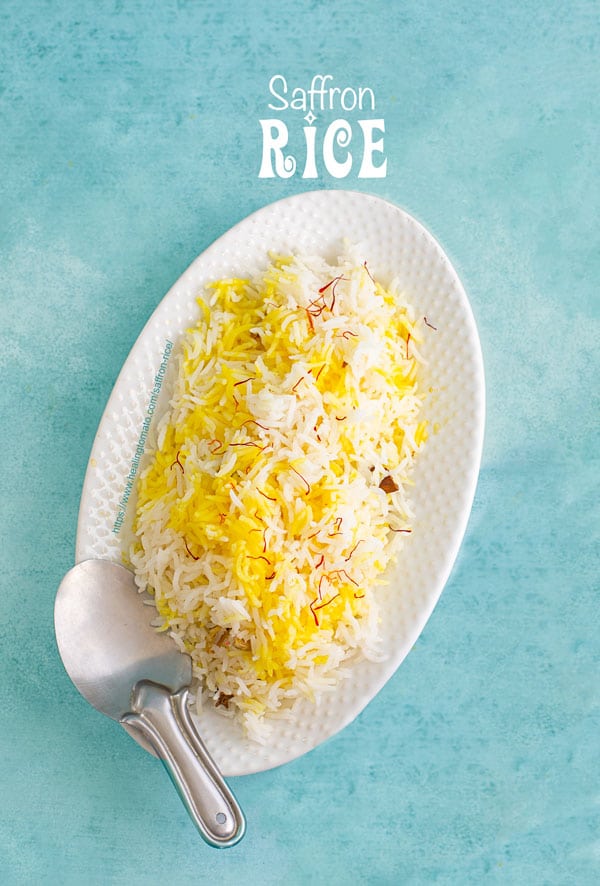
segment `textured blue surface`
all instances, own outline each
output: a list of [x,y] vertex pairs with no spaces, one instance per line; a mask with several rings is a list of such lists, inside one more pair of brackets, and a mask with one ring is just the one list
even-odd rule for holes
[[[160,3],[3,1],[0,12],[1,475],[2,549],[0,698],[1,728],[0,881],[7,884],[145,883],[421,884],[428,883],[592,884],[600,881],[598,530],[598,283],[599,25],[594,2],[410,3]],[[274,199],[315,186],[370,190],[405,207],[424,222],[448,250],[467,288],[480,330],[487,372],[488,420],[481,477],[467,536],[447,588],[421,639],[393,680],[349,729],[286,768],[233,781],[249,821],[248,835],[237,848],[218,854],[199,841],[160,765],[79,697],[64,673],[53,643],[52,600],[61,576],[72,564],[79,494],[95,429],[119,368],[152,309],[193,258],[232,224]],[[261,117],[267,116],[267,81],[276,72],[305,87],[313,73],[333,73],[337,83],[372,87],[386,125],[387,179],[258,180]]]

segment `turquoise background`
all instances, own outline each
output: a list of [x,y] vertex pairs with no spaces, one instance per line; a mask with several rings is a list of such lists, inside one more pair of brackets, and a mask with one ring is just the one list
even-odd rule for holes
[[[598,16],[594,2],[304,2],[4,2],[0,7],[1,496],[1,726],[0,881],[4,884],[282,884],[590,884],[600,882],[598,531],[598,239]],[[447,250],[466,286],[479,327],[486,366],[488,413],[482,471],[470,524],[450,581],[420,640],[396,675],[350,728],[303,758],[271,772],[232,780],[250,825],[240,846],[218,853],[200,841],[160,765],[79,696],[62,670],[53,639],[52,607],[56,587],[73,560],[77,511],[85,468],[99,418],[122,363],[153,308],[194,257],[239,219],[275,199],[315,187],[343,187],[370,191],[400,204],[424,222]],[[385,120],[388,176],[380,180],[332,179],[259,180],[260,118],[269,116],[267,83],[276,72],[305,87],[314,73],[333,73],[337,85],[369,85]]]

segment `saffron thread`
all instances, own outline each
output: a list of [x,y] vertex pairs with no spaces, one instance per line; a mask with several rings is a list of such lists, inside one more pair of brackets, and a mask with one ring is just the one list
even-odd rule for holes
[[364,542],[364,539],[360,539],[354,546],[349,553],[349,555],[345,558],[345,562],[348,562],[351,558],[353,554],[356,550],[359,545]]
[[332,603],[341,594],[337,593],[337,594],[327,601],[321,603],[317,606],[313,605],[317,602],[317,598],[310,604],[310,608],[314,618],[317,627],[319,626],[319,622],[318,617],[316,611],[324,608]]
[[170,470],[171,469],[177,464],[181,469],[183,475],[185,472],[184,467],[181,462],[180,463],[179,457],[181,450],[178,450],[176,457],[176,458],[170,466]]
[[348,580],[357,587],[359,586],[358,582],[357,582],[349,575],[345,569],[337,569],[327,574],[330,575],[344,575],[346,578]]
[[256,425],[266,431],[271,430],[271,429],[261,424],[257,421],[253,419],[247,419],[247,420],[243,422],[240,426],[240,428],[245,426],[246,424],[251,423],[255,424]]
[[245,442],[231,443],[230,442],[229,446],[234,447],[249,446],[257,448],[262,451],[267,448],[267,445],[261,447],[257,442],[253,441],[243,441]]
[[311,486],[310,485],[304,476],[292,466],[290,465],[291,470],[303,481],[307,488],[307,490],[306,495],[310,494],[311,490]]
[[195,556],[191,551],[188,546],[187,540],[184,537],[184,543],[187,553],[196,561],[200,559],[199,556]]

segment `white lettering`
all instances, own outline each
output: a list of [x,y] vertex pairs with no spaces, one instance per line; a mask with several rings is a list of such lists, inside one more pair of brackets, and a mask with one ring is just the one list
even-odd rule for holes
[[[258,178],[272,178],[276,175],[281,178],[290,178],[296,170],[296,160],[292,155],[284,156],[282,149],[288,144],[288,128],[280,119],[270,119],[268,120],[260,120],[263,136],[263,148],[261,165]],[[275,164],[275,173],[271,162],[273,154]]]
[[323,157],[326,169],[335,178],[343,178],[349,174],[352,166],[352,154],[348,150],[345,160],[341,162],[337,160],[334,154],[334,143],[342,148],[346,147],[350,144],[352,137],[352,129],[349,123],[343,119],[337,119],[330,124],[326,131],[323,143]]
[[[315,109],[315,98],[318,97],[319,104],[318,107],[319,110],[324,110],[324,99],[326,91],[325,86],[326,81],[333,80],[333,76],[328,74],[326,75],[317,75],[313,76],[308,94],[310,101],[310,109],[314,111]],[[319,88],[316,87],[316,83],[319,83]]]
[[290,106],[292,109],[305,111],[307,110],[306,99],[306,94],[304,90],[298,87],[293,90],[292,96],[292,100]]
[[385,133],[385,123],[384,119],[375,119],[373,120],[360,120],[358,121],[363,133],[364,145],[362,162],[358,175],[359,178],[382,178],[386,177],[387,171],[387,157],[379,166],[375,166],[373,162],[373,153],[375,152],[383,154],[384,146],[383,138],[373,141],[373,132]]
[[358,93],[358,97],[359,109],[363,111],[363,97],[368,93],[370,94],[371,104],[371,110],[375,111],[375,100],[373,91],[368,87],[359,87]]
[[[341,94],[341,99],[340,99],[342,107],[345,111],[353,110],[356,106],[357,102],[357,98],[355,90],[349,87],[346,87]],[[352,103],[347,105],[345,97],[348,93],[350,94]]]
[[280,100],[282,104],[278,106],[271,104],[267,105],[270,109],[278,111],[288,109],[288,103],[285,98],[275,91],[274,87],[275,81],[281,81],[284,94],[288,91],[286,78],[282,75],[274,75],[269,82],[269,90],[274,97]]
[[304,131],[306,144],[306,160],[302,178],[317,178],[318,174],[316,165],[315,148],[316,127],[304,127]]

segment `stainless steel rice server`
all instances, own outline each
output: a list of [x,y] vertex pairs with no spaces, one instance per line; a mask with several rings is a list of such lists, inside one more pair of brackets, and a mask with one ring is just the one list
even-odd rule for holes
[[245,821],[242,811],[197,732],[186,706],[193,670],[190,657],[181,653],[167,634],[157,632],[152,626],[153,609],[145,605],[130,571],[114,562],[93,559],[81,562],[65,575],[57,592],[54,615],[57,644],[65,668],[74,685],[92,706],[121,724],[143,746],[151,748],[164,764],[185,806],[204,840],[211,846],[223,848],[235,845],[245,834]]

